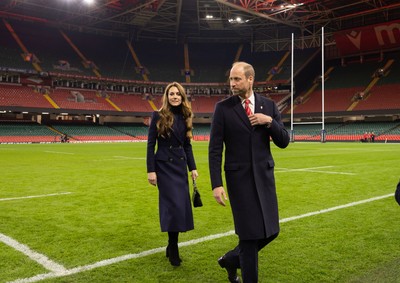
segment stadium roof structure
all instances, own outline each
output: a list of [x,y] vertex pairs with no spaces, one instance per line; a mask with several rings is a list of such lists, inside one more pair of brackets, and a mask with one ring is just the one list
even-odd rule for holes
[[309,37],[312,42],[316,35],[321,33],[322,26],[328,35],[336,31],[400,19],[400,2],[396,0],[236,0],[93,0],[92,5],[87,5],[84,0],[2,0],[0,4],[0,17],[10,19],[41,22],[67,30],[74,30],[109,35],[122,36],[135,40],[170,40],[178,42],[194,42],[198,41],[221,42],[247,42],[256,43],[262,41],[275,41],[289,38],[292,33],[304,39]]

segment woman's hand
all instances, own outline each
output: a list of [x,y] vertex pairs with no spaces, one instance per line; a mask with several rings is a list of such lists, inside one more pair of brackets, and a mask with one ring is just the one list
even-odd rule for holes
[[192,180],[196,180],[198,178],[198,174],[197,170],[193,170],[191,171],[192,179]]

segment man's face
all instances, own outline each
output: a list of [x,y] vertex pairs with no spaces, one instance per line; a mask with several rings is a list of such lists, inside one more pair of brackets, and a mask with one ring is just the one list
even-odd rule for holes
[[235,66],[231,69],[229,78],[230,80],[230,86],[231,90],[234,95],[238,95],[244,98],[250,97],[253,81],[253,77],[251,76],[250,75],[247,79],[244,73],[243,67],[239,66]]

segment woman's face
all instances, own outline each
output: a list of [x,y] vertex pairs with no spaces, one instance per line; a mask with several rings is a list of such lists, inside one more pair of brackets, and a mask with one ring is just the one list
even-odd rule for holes
[[181,105],[182,101],[182,97],[177,87],[173,86],[168,90],[168,100],[170,105],[173,106],[177,106]]

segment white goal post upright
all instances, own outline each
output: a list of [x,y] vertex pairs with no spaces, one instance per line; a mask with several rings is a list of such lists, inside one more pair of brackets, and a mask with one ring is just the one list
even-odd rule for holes
[[291,142],[295,142],[294,125],[303,124],[321,124],[320,141],[322,142],[326,142],[325,119],[325,106],[324,108],[325,100],[324,96],[325,94],[325,78],[324,74],[325,72],[324,57],[325,59],[324,52],[324,27],[322,27],[321,44],[320,42],[321,50],[321,94],[322,108],[321,106],[322,113],[322,117],[321,122],[301,122],[295,123],[293,118],[294,116],[294,33],[292,33],[291,56],[291,119],[290,140]]
[[325,110],[324,106],[325,104],[324,100],[325,92],[325,71],[324,61],[325,63],[324,57],[325,59],[324,52],[324,27],[322,27],[321,42],[320,46],[321,46],[321,72],[321,92],[322,100],[321,98],[322,104],[321,108],[322,110],[322,119],[321,124],[322,122],[321,135],[321,142],[325,142],[326,140],[326,136],[325,125],[324,120],[325,122]]
[[294,107],[293,109],[294,101],[293,97],[294,95],[294,33],[292,33],[291,38],[292,41],[291,46],[291,105],[291,120],[290,139],[291,143],[295,141],[293,125],[294,125],[293,120],[293,113]]

